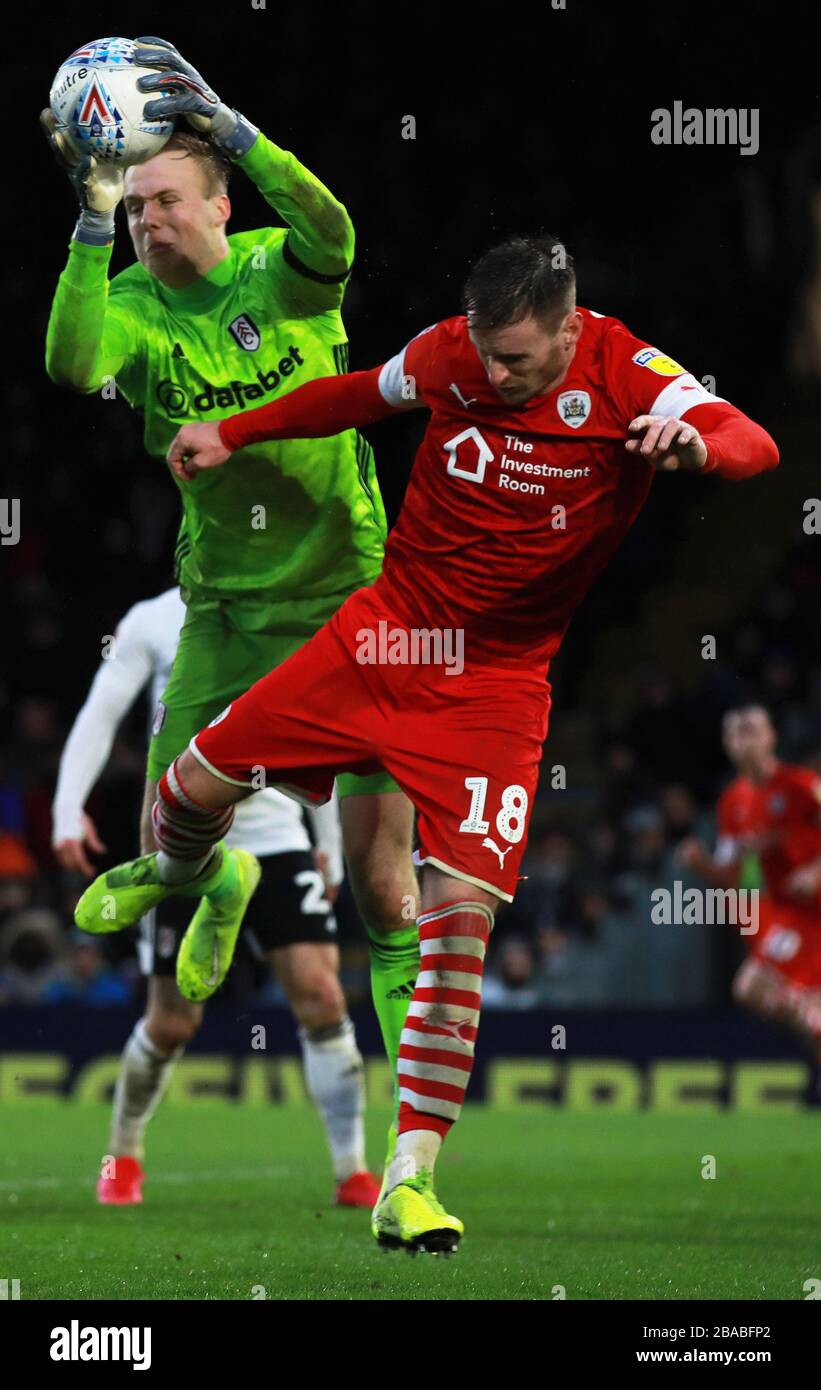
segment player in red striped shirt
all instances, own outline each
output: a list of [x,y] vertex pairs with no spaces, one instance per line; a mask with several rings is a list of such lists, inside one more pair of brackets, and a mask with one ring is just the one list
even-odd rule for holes
[[768,712],[753,704],[727,712],[723,724],[723,746],[738,775],[722,793],[717,808],[718,840],[712,855],[698,840],[686,840],[678,849],[683,863],[720,888],[736,887],[744,857],[755,854],[763,872],[764,888],[759,901],[759,931],[747,938],[749,951],[732,984],[735,1000],[762,1016],[785,1024],[811,1045],[821,1064],[821,776],[814,770],[780,761],[776,754],[777,735]]
[[[330,435],[407,409],[428,408],[430,417],[378,582],[357,592],[307,645],[238,700],[180,756],[161,783],[154,813],[159,855],[101,877],[77,908],[80,925],[99,930],[102,902],[113,895],[126,917],[141,896],[190,890],[191,873],[214,875],[218,859],[206,858],[232,804],[248,794],[252,768],[265,769],[269,782],[321,803],[341,770],[385,767],[416,805],[423,877],[420,929],[421,967],[411,997],[399,1055],[399,1133],[373,1223],[381,1243],[434,1250],[454,1250],[463,1228],[437,1201],[431,1180],[437,1151],[461,1109],[473,1061],[485,953],[496,905],[514,894],[549,716],[548,667],[575,609],[641,509],[656,469],[695,471],[739,479],[777,465],[777,447],[766,432],[618,321],[576,306],[573,261],[554,239],[515,238],[488,252],[469,272],[461,314],[427,329],[378,369],[308,382],[262,409],[181,430],[168,455],[172,467],[195,487],[207,487],[211,467],[243,468],[243,449],[257,439]],[[191,950],[209,970],[211,944],[199,931]],[[294,478],[308,490],[322,486],[322,478]]]

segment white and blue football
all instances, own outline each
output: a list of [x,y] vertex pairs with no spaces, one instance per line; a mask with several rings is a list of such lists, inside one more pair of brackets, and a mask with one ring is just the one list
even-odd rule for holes
[[137,85],[138,78],[156,71],[134,64],[135,43],[129,39],[110,37],[91,42],[78,49],[62,64],[53,81],[49,100],[58,128],[78,154],[127,166],[139,163],[159,153],[174,130],[173,119],[147,120],[143,119],[143,107],[152,97],[139,91]]

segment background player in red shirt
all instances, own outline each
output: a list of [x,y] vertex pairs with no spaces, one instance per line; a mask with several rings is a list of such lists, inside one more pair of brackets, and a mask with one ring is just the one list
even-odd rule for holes
[[[244,446],[255,439],[328,435],[406,409],[427,407],[431,414],[378,582],[357,592],[307,645],[233,704],[181,754],[161,782],[153,816],[159,852],[102,875],[78,903],[77,924],[95,932],[125,925],[171,893],[202,893],[210,905],[206,919],[198,912],[183,945],[189,963],[201,965],[203,986],[216,987],[230,952],[242,887],[230,882],[232,862],[213,847],[263,767],[269,782],[318,802],[328,798],[337,772],[385,767],[416,805],[423,877],[419,923],[421,964],[402,1036],[399,1061],[399,1133],[372,1226],[381,1244],[454,1250],[464,1227],[438,1203],[431,1179],[438,1148],[460,1112],[473,1061],[485,951],[497,902],[514,896],[550,707],[547,668],[582,597],[638,514],[657,468],[712,472],[739,479],[777,464],[777,448],[767,433],[613,318],[576,307],[573,261],[555,239],[515,238],[488,252],[469,272],[462,314],[431,327],[378,369],[313,381],[264,408],[219,423],[184,427],[171,447],[168,461],[184,479],[223,463],[241,470]],[[441,659],[446,649],[464,653],[458,665]]]
[[744,856],[757,856],[765,883],[759,902],[759,932],[746,938],[749,952],[732,983],[735,1000],[763,1016],[784,1023],[810,1043],[821,1062],[821,776],[814,770],[781,762],[776,755],[777,734],[767,710],[755,704],[729,711],[723,720],[723,746],[738,775],[724,791],[717,805],[717,845],[713,854],[697,839],[686,840],[679,848],[680,859],[690,868],[718,887],[737,887]]

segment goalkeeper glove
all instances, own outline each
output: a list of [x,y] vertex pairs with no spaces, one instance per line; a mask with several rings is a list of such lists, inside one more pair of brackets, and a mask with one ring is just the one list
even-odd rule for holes
[[40,123],[50,147],[59,165],[68,176],[80,203],[80,216],[74,231],[74,239],[92,245],[105,245],[113,240],[115,229],[115,210],[123,195],[123,170],[116,165],[97,160],[92,156],[81,156],[75,151],[66,137],[57,127],[57,122],[53,112],[47,107],[40,115]]
[[232,158],[239,158],[249,150],[259,131],[238,113],[224,104],[196,70],[184,60],[175,47],[166,41],[152,36],[143,36],[135,40],[134,63],[141,66],[160,69],[156,75],[141,77],[136,84],[141,92],[164,94],[144,105],[144,118],[151,120],[183,115],[194,129],[209,135],[220,148]]

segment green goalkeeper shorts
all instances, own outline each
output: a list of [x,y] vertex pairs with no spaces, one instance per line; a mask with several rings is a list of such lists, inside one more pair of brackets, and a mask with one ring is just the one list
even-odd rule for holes
[[[171,673],[155,713],[147,762],[147,777],[156,782],[195,735],[234,700],[308,641],[345,601],[348,593],[285,603],[263,602],[259,595],[207,598],[182,590],[186,613]],[[399,791],[397,783],[385,772],[360,777],[342,773],[337,780],[338,796]]]

